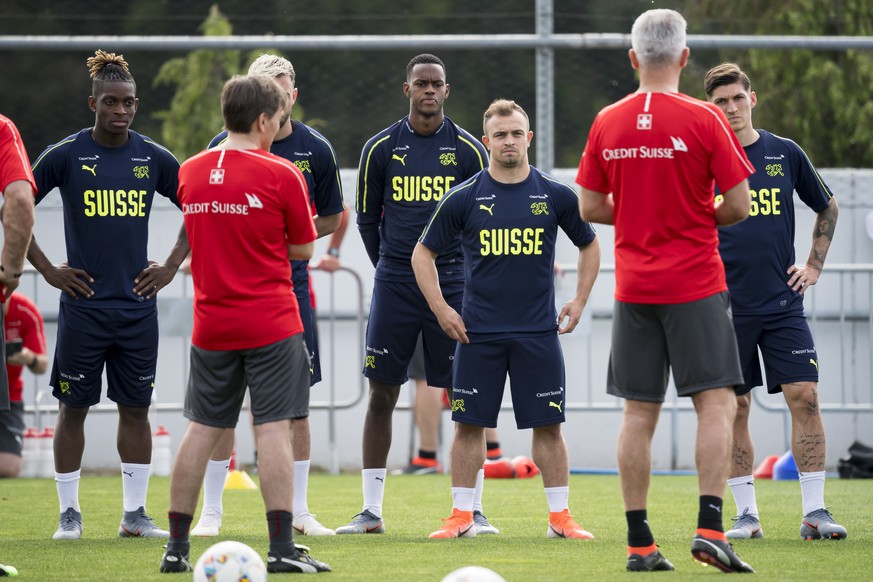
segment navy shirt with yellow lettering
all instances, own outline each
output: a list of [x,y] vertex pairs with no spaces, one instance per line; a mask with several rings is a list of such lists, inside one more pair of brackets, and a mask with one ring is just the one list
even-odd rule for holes
[[750,178],[751,207],[749,217],[736,225],[719,228],[719,250],[723,260],[734,314],[739,315],[782,313],[802,309],[803,296],[788,287],[787,268],[795,263],[795,211],[793,195],[795,190],[803,202],[818,214],[828,208],[832,194],[802,149],[793,141],[759,129],[759,139],[743,149],[756,170]]
[[92,299],[77,301],[62,293],[61,300],[84,307],[107,308],[147,307],[154,303],[133,294],[134,278],[147,266],[148,220],[155,191],[166,197],[178,207],[177,192],[179,163],[168,150],[147,137],[130,130],[127,144],[117,148],[103,147],[93,140],[89,129],[84,129],[45,149],[32,166],[38,189],[37,204],[56,187],[60,189],[63,205],[67,262],[70,267],[83,269],[94,278]]
[[[369,256],[376,266],[376,279],[400,281],[415,281],[410,259],[414,247],[436,205],[449,190],[488,166],[487,151],[477,139],[446,117],[438,130],[428,135],[417,135],[405,117],[368,140],[363,150],[358,171],[358,186],[356,200],[357,224]],[[442,276],[462,277],[460,247],[456,244],[444,250],[436,262]]]
[[462,316],[471,342],[480,342],[507,336],[542,335],[556,332],[558,327],[553,274],[558,227],[562,229],[576,247],[588,246],[596,236],[592,227],[581,219],[578,208],[578,198],[574,190],[531,166],[530,176],[522,183],[506,184],[495,181],[486,170],[451,191],[440,201],[420,239],[423,244],[441,256],[444,249],[453,249],[459,232],[464,259],[465,282]]

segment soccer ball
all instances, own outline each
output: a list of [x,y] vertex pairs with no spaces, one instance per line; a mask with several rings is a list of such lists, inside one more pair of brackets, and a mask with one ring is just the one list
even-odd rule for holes
[[216,544],[207,549],[199,558],[194,569],[194,582],[265,582],[267,578],[266,566],[260,556],[250,547],[240,542],[232,541],[224,541]]
[[505,582],[505,579],[497,573],[487,568],[479,566],[467,566],[451,572],[442,579],[442,582]]

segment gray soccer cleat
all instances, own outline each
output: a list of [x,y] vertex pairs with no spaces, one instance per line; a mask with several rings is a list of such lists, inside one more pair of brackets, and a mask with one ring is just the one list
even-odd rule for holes
[[52,537],[55,540],[72,540],[81,538],[83,528],[82,523],[82,514],[72,508],[69,508],[60,514],[59,525]]
[[473,520],[477,535],[492,534],[500,534],[499,529],[489,523],[486,517],[481,511],[473,511]]
[[729,539],[754,539],[763,538],[763,531],[758,517],[750,514],[747,507],[742,514],[735,516],[731,518],[734,523],[733,527],[729,530],[725,532],[725,537]]
[[831,514],[827,508],[823,508],[809,513],[802,520],[800,531],[800,537],[805,540],[822,539],[828,539],[841,540],[847,537],[847,530],[842,526],[836,523]]
[[145,513],[144,507],[140,506],[136,511],[125,511],[118,530],[118,537],[168,538],[169,538],[169,532],[161,529],[156,526],[153,519]]
[[369,510],[364,510],[354,516],[352,521],[348,525],[339,527],[335,530],[335,534],[380,534],[385,532],[383,519],[374,515]]

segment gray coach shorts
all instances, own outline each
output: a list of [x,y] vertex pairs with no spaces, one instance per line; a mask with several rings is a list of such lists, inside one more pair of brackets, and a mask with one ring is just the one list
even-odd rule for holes
[[21,400],[17,402],[10,402],[10,410],[0,411],[0,452],[13,454],[18,456],[22,456],[23,436],[25,431],[24,414],[24,404]]
[[183,414],[188,419],[207,426],[231,428],[236,426],[247,386],[250,393],[251,409],[254,425],[282,420],[306,417],[309,412],[310,379],[309,358],[303,334],[301,333],[266,346],[243,350],[219,351],[205,350],[192,345],[190,357],[190,373]]
[[723,387],[739,387],[744,385],[730,308],[730,298],[726,291],[696,301],[678,304],[635,304],[615,301],[611,351],[607,381],[607,392],[612,395],[633,400],[663,403],[671,368],[678,394],[685,397],[708,389]]

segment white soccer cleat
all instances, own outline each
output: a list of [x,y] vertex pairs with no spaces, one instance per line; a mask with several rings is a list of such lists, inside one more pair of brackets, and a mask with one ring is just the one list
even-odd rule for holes
[[295,532],[302,535],[313,536],[332,536],[336,534],[335,531],[324,526],[317,521],[315,515],[307,512],[306,514],[294,515],[292,522],[292,526]]
[[222,522],[222,514],[217,512],[209,511],[204,511],[201,516],[196,526],[191,530],[190,535],[194,537],[217,537],[220,533]]

